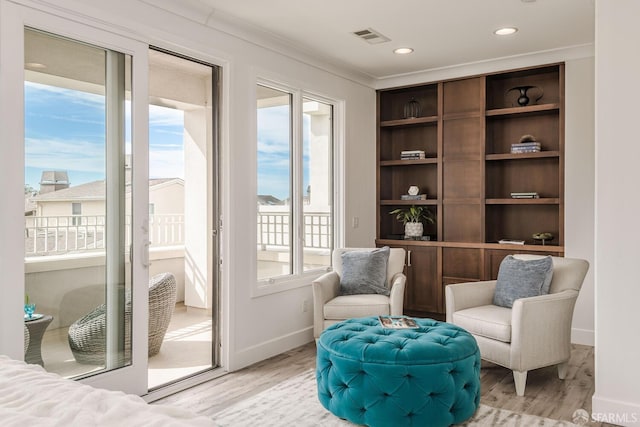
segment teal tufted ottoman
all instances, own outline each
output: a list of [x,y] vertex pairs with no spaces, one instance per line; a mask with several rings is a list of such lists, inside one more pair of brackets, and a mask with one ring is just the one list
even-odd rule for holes
[[345,320],[324,330],[317,343],[317,368],[316,373],[319,399],[323,406],[335,415],[357,424],[363,424],[371,427],[380,426],[446,426],[463,422],[474,414],[480,402],[480,354],[475,339],[465,330],[454,325],[429,319],[415,319],[420,327],[416,329],[386,329],[380,326],[377,316]]

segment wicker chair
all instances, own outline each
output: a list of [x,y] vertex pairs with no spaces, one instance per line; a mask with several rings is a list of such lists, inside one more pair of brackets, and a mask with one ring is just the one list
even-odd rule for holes
[[[68,335],[68,341],[73,354],[77,362],[84,364],[101,365],[105,364],[106,340],[106,326],[105,305],[103,304],[72,324],[69,328]],[[172,314],[175,307],[177,287],[175,277],[170,273],[161,273],[151,278],[149,285],[148,350],[148,357],[158,354],[171,319]],[[129,359],[130,351],[130,331],[131,305],[129,300],[125,306],[125,359]]]
[[25,324],[24,327],[24,354],[26,355],[29,346],[30,340],[30,334],[28,329]]

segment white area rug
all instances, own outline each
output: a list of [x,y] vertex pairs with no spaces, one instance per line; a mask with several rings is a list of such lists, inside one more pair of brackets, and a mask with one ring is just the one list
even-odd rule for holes
[[[311,370],[290,379],[213,415],[213,419],[220,427],[233,426],[260,426],[287,427],[292,426],[301,427],[312,426],[335,427],[354,426],[354,424],[336,417],[325,409],[318,400],[317,395],[315,372]],[[467,426],[484,426],[491,427],[495,426],[524,427],[534,426],[539,427],[567,427],[576,425],[569,422],[555,420],[522,414],[494,408],[481,404],[474,417],[462,425]]]

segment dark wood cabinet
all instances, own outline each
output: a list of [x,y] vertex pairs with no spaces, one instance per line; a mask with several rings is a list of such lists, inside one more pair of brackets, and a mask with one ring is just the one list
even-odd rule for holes
[[[403,246],[411,255],[411,266],[407,268],[407,287],[404,309],[410,314],[436,317],[444,313],[444,286],[453,283],[494,278],[501,259],[509,253],[531,253],[563,255],[564,240],[564,64],[544,66],[378,91],[377,178],[377,245]],[[431,237],[430,241],[404,240],[404,226],[388,213],[399,206],[426,205],[436,218],[436,224],[425,226],[425,234]],[[532,135],[541,145],[541,151],[530,153],[512,153],[511,148],[524,135]],[[426,200],[402,200],[410,185],[417,185],[427,196]],[[539,232],[550,232],[555,236],[550,245],[540,246],[531,236]],[[417,101],[422,109],[417,118],[405,117],[407,103]],[[425,159],[401,160],[401,152],[415,150],[424,151]],[[511,198],[514,192],[535,192],[539,197],[528,199]],[[528,104],[523,106],[518,103],[523,87],[527,87]],[[524,245],[498,244],[501,239],[522,240]]]
[[426,312],[437,313],[442,312],[442,306],[443,302],[441,293],[438,290],[439,284],[437,248],[432,247],[406,246],[407,254],[407,264],[405,270],[407,277],[407,283],[414,284],[406,287],[404,306],[406,313],[422,313]]

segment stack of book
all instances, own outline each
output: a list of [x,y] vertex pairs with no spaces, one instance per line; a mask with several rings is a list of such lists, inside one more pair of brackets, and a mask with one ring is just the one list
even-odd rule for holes
[[425,153],[424,151],[420,150],[408,150],[406,151],[401,151],[401,160],[411,160],[424,159],[426,158]]
[[511,198],[518,199],[528,199],[539,198],[539,196],[537,192],[511,192]]
[[414,195],[405,194],[401,195],[401,200],[426,200],[427,198],[427,194],[422,194]]
[[533,153],[541,151],[541,143],[533,141],[535,142],[532,142],[515,143],[511,145],[511,153]]

